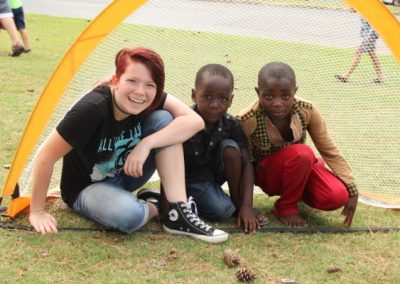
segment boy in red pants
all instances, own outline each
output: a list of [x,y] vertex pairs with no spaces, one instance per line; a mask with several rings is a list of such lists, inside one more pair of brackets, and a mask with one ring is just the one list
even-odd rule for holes
[[[238,118],[250,142],[252,157],[255,164],[255,183],[266,193],[271,196],[280,196],[275,205],[275,215],[285,226],[300,227],[308,226],[306,222],[300,215],[298,204],[301,200],[311,207],[322,210],[334,210],[344,206],[342,213],[345,217],[343,225],[350,227],[355,212],[358,199],[358,194],[351,168],[329,135],[324,121],[320,113],[313,104],[294,97],[297,89],[295,75],[293,69],[285,63],[273,62],[266,65],[259,71],[258,80],[258,85],[255,89],[258,95],[258,100],[240,114]],[[310,147],[305,144],[307,131],[323,159],[317,158]],[[332,172],[323,166],[326,161]]]

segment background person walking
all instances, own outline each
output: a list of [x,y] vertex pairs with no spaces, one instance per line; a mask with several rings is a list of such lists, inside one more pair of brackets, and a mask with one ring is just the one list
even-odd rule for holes
[[20,42],[15,24],[13,20],[13,15],[11,10],[8,4],[7,0],[0,0],[0,27],[1,27],[6,30],[10,37],[11,42],[12,46],[11,45],[11,50],[8,55],[15,57],[15,56],[19,56],[23,51],[24,53],[24,48]]
[[26,27],[24,15],[23,5],[21,0],[8,0],[9,7],[11,8],[16,28],[20,34],[23,44],[24,48],[24,52],[27,53],[31,51],[29,43],[29,39]]
[[343,75],[335,75],[335,78],[341,82],[346,83],[348,82],[350,76],[359,64],[363,53],[368,53],[368,54],[372,61],[374,69],[376,73],[376,78],[372,81],[379,84],[383,82],[383,78],[382,74],[381,67],[378,57],[375,51],[376,49],[376,42],[379,37],[379,35],[370,25],[365,19],[361,18],[361,27],[360,34],[363,39],[360,45],[357,49],[350,66],[346,73]]

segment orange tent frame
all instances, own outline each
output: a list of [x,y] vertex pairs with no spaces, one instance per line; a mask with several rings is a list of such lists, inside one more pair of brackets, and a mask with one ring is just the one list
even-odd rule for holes
[[[17,185],[18,179],[33,148],[42,133],[45,126],[55,108],[69,83],[82,64],[101,41],[128,16],[148,1],[145,0],[115,0],[100,13],[79,36],[67,52],[50,78],[39,99],[28,121],[13,160],[2,194],[2,198],[12,195]],[[389,47],[397,60],[400,64],[400,24],[393,15],[380,0],[345,0],[348,4],[359,12],[378,32]],[[20,212],[29,207],[31,198],[22,196],[11,199],[9,209],[8,215],[14,217]]]

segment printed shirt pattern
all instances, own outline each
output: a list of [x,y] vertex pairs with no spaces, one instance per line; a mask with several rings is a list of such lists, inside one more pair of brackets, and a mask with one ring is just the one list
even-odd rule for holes
[[141,126],[140,122],[138,125],[128,131],[122,131],[121,134],[115,137],[109,138],[108,137],[100,139],[100,140],[97,152],[98,154],[102,153],[106,153],[110,157],[108,160],[96,163],[93,168],[93,171],[91,175],[91,179],[93,182],[102,180],[108,177],[112,177],[116,175],[114,174],[119,174],[125,162],[126,158],[134,147],[140,142],[142,134]]
[[139,143],[142,138],[142,122],[144,118],[141,116],[131,116],[121,121],[114,120],[112,96],[109,87],[101,87],[90,92],[81,98],[66,114],[57,127],[57,131],[67,143],[71,145],[73,149],[63,158],[63,165],[60,188],[63,200],[71,206],[81,191],[91,184],[119,174],[122,170],[126,158],[135,146]]

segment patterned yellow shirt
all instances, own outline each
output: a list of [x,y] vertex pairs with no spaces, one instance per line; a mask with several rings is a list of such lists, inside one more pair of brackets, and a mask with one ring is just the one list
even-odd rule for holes
[[293,141],[285,141],[282,137],[279,131],[270,120],[264,111],[258,100],[251,105],[246,109],[240,112],[237,117],[245,134],[249,140],[249,145],[252,155],[252,159],[256,162],[264,157],[290,145],[300,143],[304,144],[306,140],[306,134],[308,132],[315,146],[324,160],[335,175],[345,183],[351,197],[358,193],[352,170],[348,163],[328,133],[325,122],[321,114],[313,104],[297,97],[291,111],[291,118],[290,127],[294,137]]

